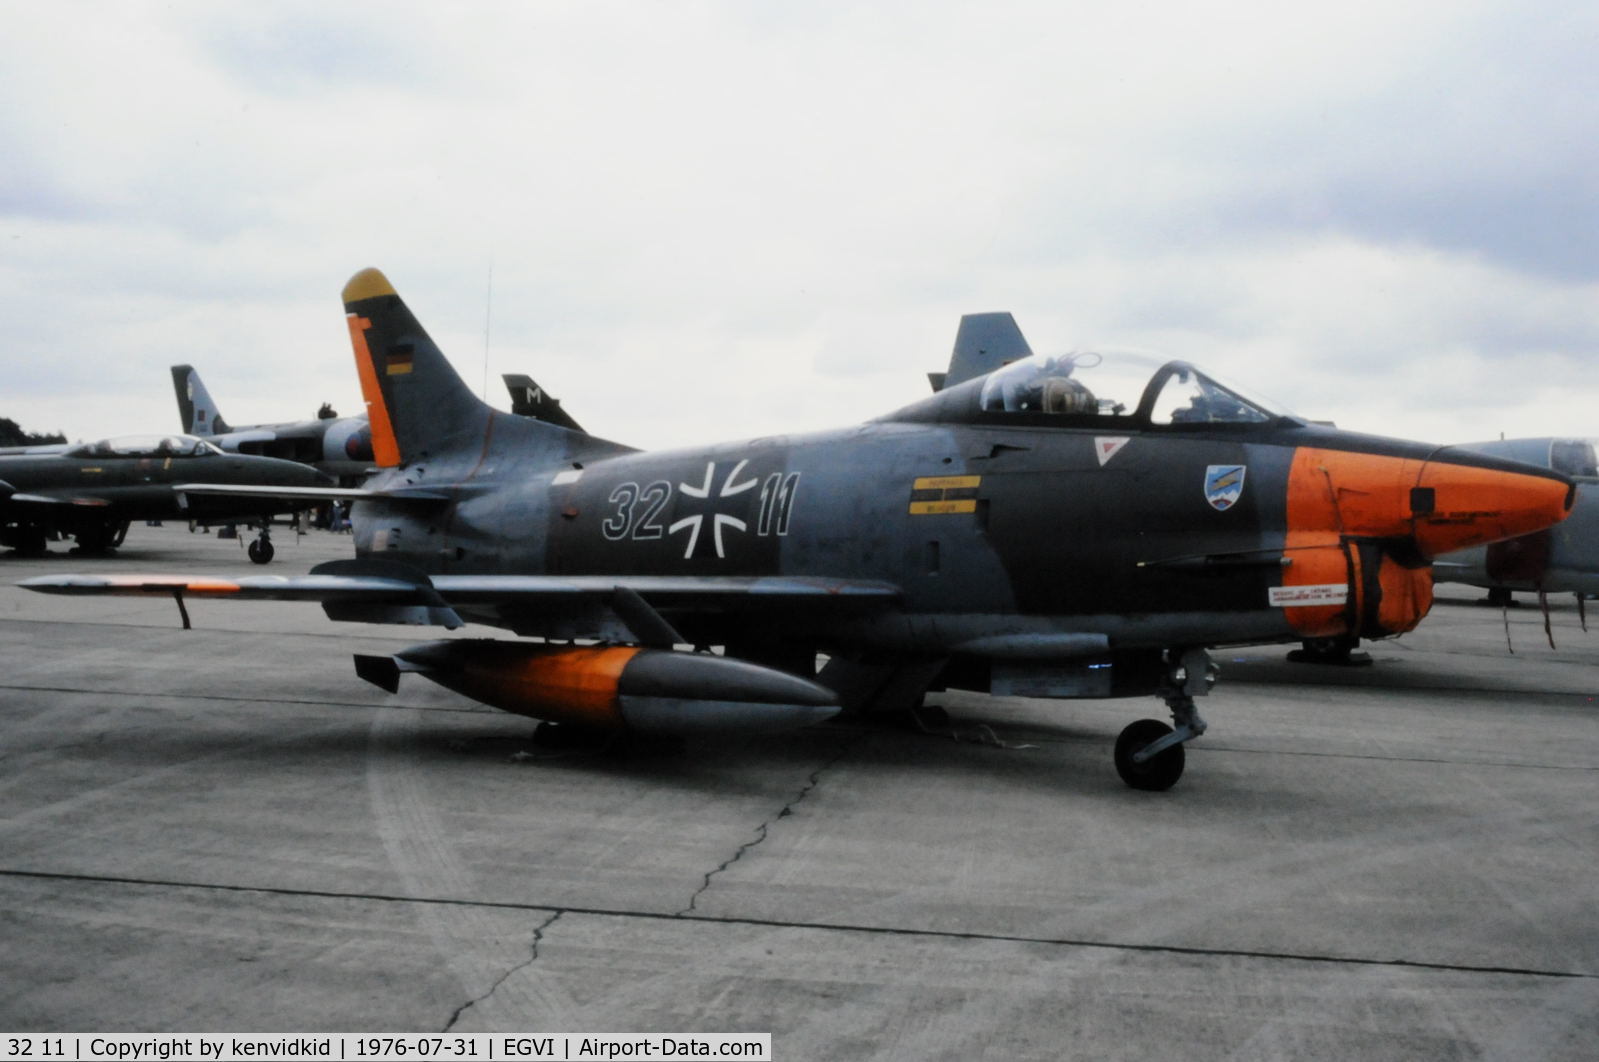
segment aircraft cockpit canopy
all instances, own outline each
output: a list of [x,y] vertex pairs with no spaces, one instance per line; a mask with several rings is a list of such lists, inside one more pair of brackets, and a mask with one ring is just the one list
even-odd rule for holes
[[1592,440],[1581,438],[1564,438],[1551,441],[1549,467],[1570,476],[1589,478],[1599,477],[1599,458]]
[[1181,361],[1160,362],[1141,355],[1092,351],[1050,356],[1038,355],[1011,364],[988,375],[980,393],[980,408],[987,413],[1038,414],[1078,418],[1138,418],[1155,425],[1247,425],[1274,422],[1288,414]]
[[223,453],[216,446],[195,436],[179,434],[140,434],[114,437],[85,444],[67,451],[66,456],[102,458],[156,458],[209,456]]

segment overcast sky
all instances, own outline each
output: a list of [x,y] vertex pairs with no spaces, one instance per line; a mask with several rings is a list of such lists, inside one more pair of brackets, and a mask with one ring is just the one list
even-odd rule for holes
[[409,4],[56,3],[4,3],[0,53],[1,416],[77,438],[178,426],[167,366],[192,362],[233,423],[308,418],[323,400],[350,414],[361,408],[338,292],[356,269],[380,266],[470,383],[504,409],[501,372],[529,372],[594,433],[648,448],[838,426],[881,414],[926,395],[925,372],[945,367],[960,313],[1010,309],[1039,352],[1104,345],[1142,347],[1210,366],[1297,411],[1356,429],[1439,441],[1599,431],[1599,4],[1579,2],[1116,3],[921,0],[918,4],[694,0]]

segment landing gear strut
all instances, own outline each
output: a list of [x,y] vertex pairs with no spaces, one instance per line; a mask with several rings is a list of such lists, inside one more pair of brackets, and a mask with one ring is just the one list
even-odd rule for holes
[[1159,692],[1171,711],[1175,728],[1153,719],[1138,720],[1125,728],[1118,737],[1115,747],[1115,764],[1119,776],[1132,788],[1149,791],[1166,791],[1181,777],[1185,763],[1184,743],[1203,734],[1208,726],[1197,710],[1194,697],[1206,695],[1214,683],[1219,669],[1204,649],[1189,649],[1168,654],[1168,670],[1165,682]]
[[108,553],[122,545],[129,526],[129,521],[112,521],[84,528],[76,533],[75,538],[77,544],[73,552],[85,555],[102,555]]
[[1504,608],[1515,607],[1519,603],[1514,599],[1514,594],[1510,589],[1502,587],[1490,587],[1487,591],[1487,595],[1481,603],[1495,607]]

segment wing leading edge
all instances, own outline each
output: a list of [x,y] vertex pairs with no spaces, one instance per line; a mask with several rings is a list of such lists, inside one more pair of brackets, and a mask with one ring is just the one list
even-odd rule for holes
[[469,574],[430,576],[406,565],[380,561],[337,561],[317,566],[308,575],[219,577],[147,574],[70,574],[33,577],[17,584],[35,592],[71,595],[149,596],[238,600],[319,601],[330,618],[348,621],[461,627],[469,618],[529,634],[557,637],[592,637],[651,645],[678,640],[662,612],[735,612],[746,606],[825,608],[844,614],[884,607],[901,596],[898,586],[882,582],[772,576],[753,577]]

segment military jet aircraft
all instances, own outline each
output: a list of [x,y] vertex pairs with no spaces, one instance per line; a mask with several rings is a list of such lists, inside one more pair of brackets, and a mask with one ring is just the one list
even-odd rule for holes
[[[70,446],[57,453],[41,452],[0,455],[0,544],[27,553],[44,553],[48,539],[55,534],[74,535],[80,553],[104,553],[120,545],[132,519],[200,519],[208,522],[257,521],[263,529],[248,549],[252,560],[267,564],[273,551],[268,532],[271,513],[306,508],[309,503],[284,496],[284,492],[330,483],[327,479],[306,466],[272,458],[225,454],[209,442],[188,435],[133,435]],[[175,484],[255,484],[271,492],[253,498],[184,497]]]
[[578,432],[584,431],[581,427],[562,407],[560,400],[553,397],[526,374],[503,374],[502,379],[510,395],[514,414],[548,422]]
[[183,432],[207,439],[224,451],[300,462],[351,483],[365,476],[374,466],[367,416],[339,417],[325,404],[317,418],[300,421],[234,427],[224,420],[196,370],[190,365],[173,365],[171,371]]
[[915,704],[929,689],[954,688],[1039,697],[1160,696],[1176,727],[1149,718],[1129,724],[1115,743],[1116,770],[1135,789],[1168,789],[1183,771],[1183,744],[1206,731],[1196,703],[1217,675],[1207,648],[1344,635],[1376,638],[1411,630],[1431,605],[1431,557],[1552,526],[1569,510],[1573,487],[1565,475],[1467,451],[1349,433],[1306,423],[1182,361],[1142,362],[1095,352],[1023,358],[854,428],[652,453],[488,408],[471,393],[381,272],[366,269],[342,293],[380,472],[352,497],[356,555],[287,579],[83,576],[32,578],[21,585],[43,592],[314,599],[336,620],[501,627],[530,640],[442,640],[356,661],[357,674],[392,691],[412,671],[488,704],[551,722],[646,732],[799,724],[840,711]]
[[[183,431],[206,439],[228,452],[276,457],[308,464],[350,485],[365,477],[374,468],[368,415],[340,418],[326,405],[315,420],[234,427],[223,419],[196,369],[188,365],[174,365],[171,370]],[[581,432],[581,427],[561,408],[561,403],[524,374],[505,374],[502,378],[513,402],[512,412]]]
[[948,371],[928,373],[928,379],[934,393],[989,373],[1013,362],[1032,357],[1033,353],[1012,314],[1006,312],[965,314],[960,320]]
[[1569,592],[1581,595],[1599,593],[1599,458],[1592,440],[1583,438],[1536,437],[1464,444],[1464,449],[1550,468],[1570,476],[1579,485],[1570,516],[1558,526],[1516,538],[1447,555],[1435,562],[1435,576],[1439,581],[1458,582],[1487,589],[1489,604],[1508,605],[1517,591],[1543,594]]

